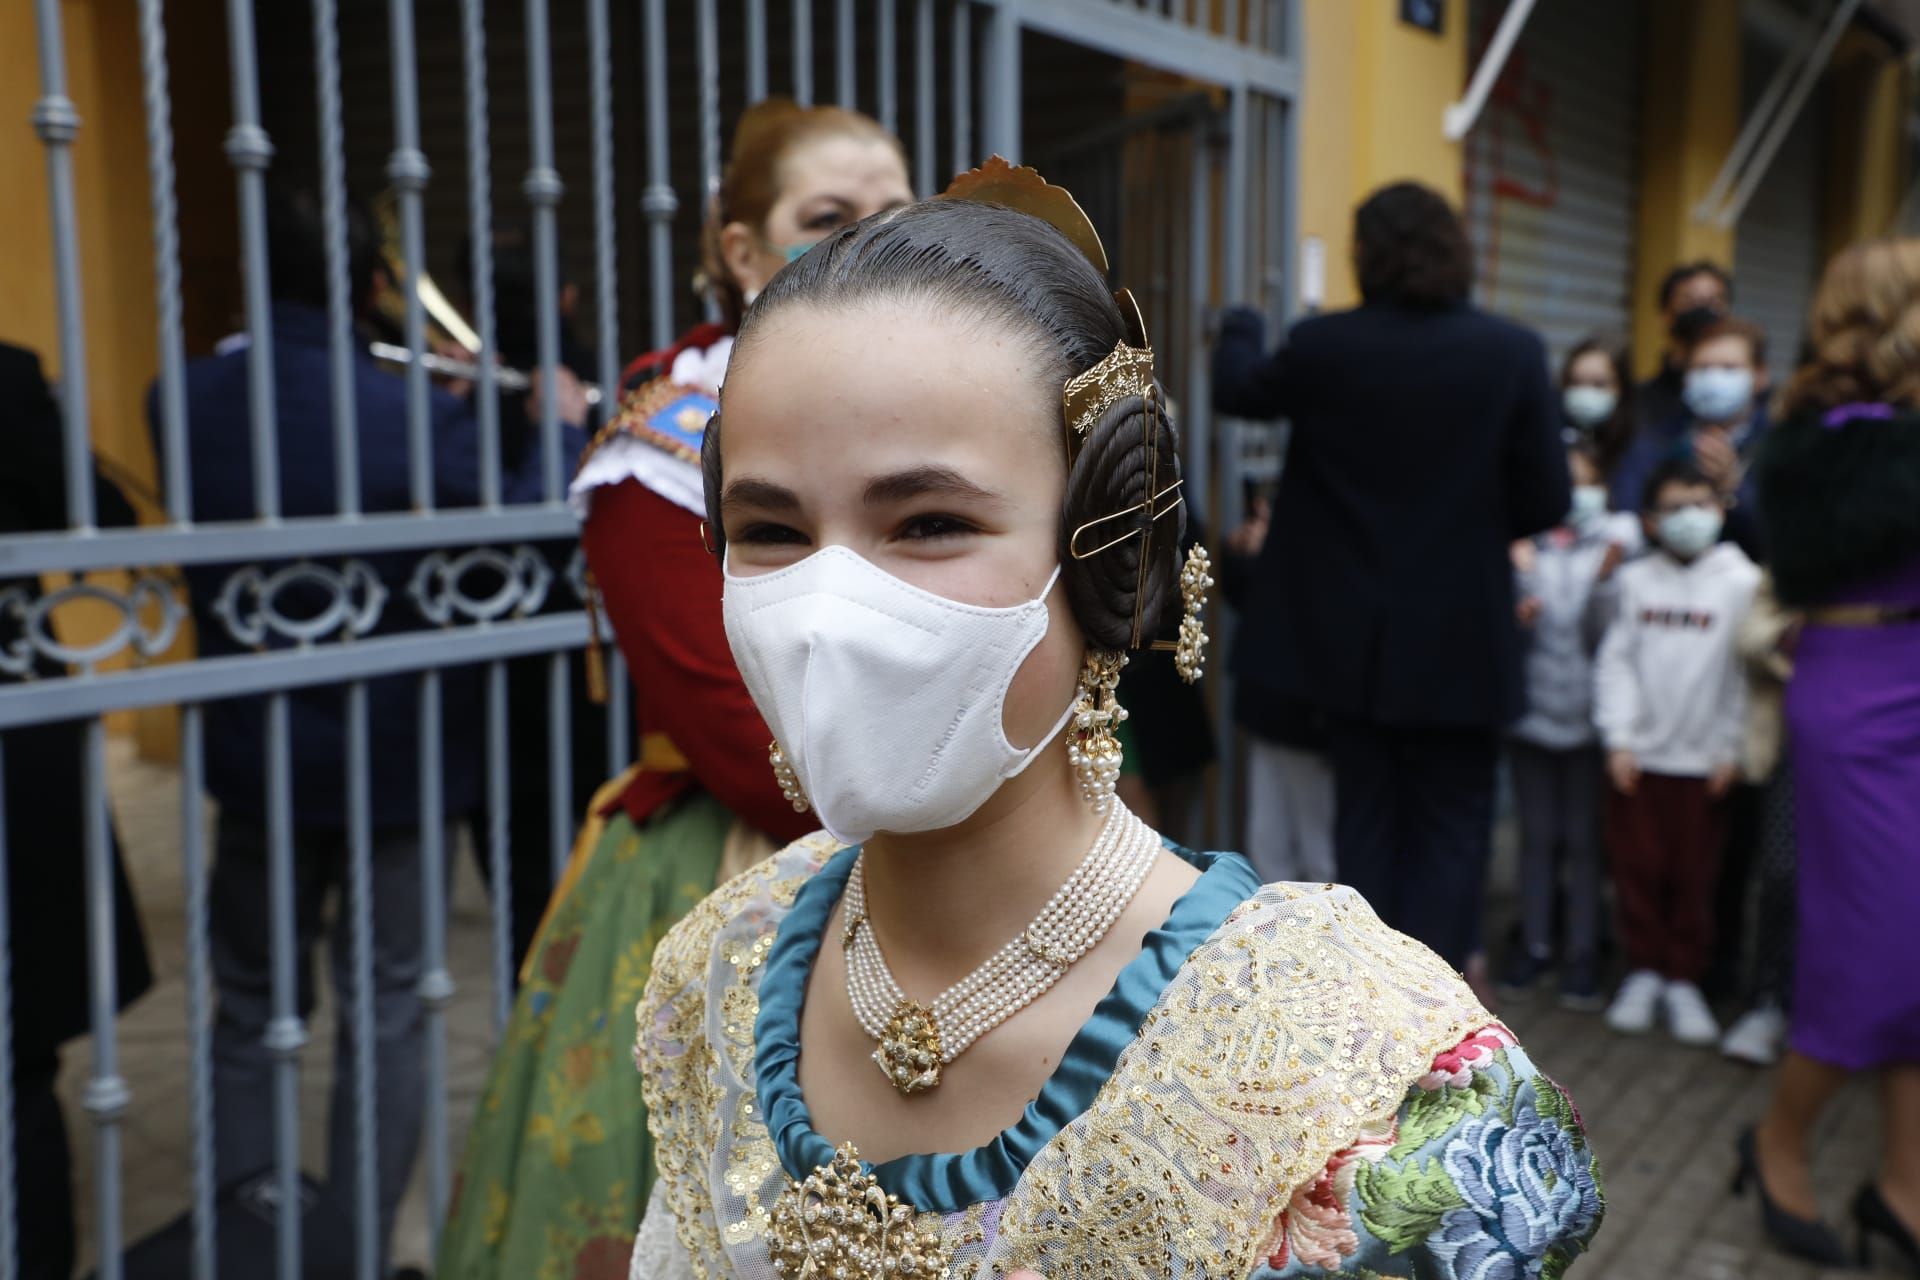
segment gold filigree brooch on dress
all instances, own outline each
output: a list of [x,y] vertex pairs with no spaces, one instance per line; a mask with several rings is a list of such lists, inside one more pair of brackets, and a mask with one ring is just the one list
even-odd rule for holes
[[856,1147],[849,1142],[838,1149],[831,1163],[817,1168],[802,1183],[790,1183],[774,1205],[766,1239],[774,1272],[792,1280],[876,1280],[897,1277],[944,1277],[952,1255],[937,1233],[916,1228],[914,1210],[883,1190],[862,1168]]

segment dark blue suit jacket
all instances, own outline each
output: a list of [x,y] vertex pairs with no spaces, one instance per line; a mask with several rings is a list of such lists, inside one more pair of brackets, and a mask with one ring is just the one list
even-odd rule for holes
[[1494,727],[1517,717],[1524,708],[1520,637],[1515,619],[1510,543],[1558,523],[1570,507],[1570,479],[1544,347],[1531,331],[1466,305],[1431,311],[1376,304],[1300,322],[1282,349],[1267,355],[1258,312],[1228,314],[1214,358],[1214,404],[1222,412],[1254,418],[1286,417],[1293,424],[1268,539],[1251,577],[1233,666],[1243,688],[1335,715],[1397,726]]
[[[281,513],[287,517],[332,515],[337,508],[327,322],[323,312],[300,304],[275,303],[272,320]],[[247,354],[242,351],[188,363],[185,406],[195,522],[249,520],[254,516]],[[362,510],[371,513],[410,511],[405,379],[356,347],[354,370]],[[334,686],[290,691],[294,817],[303,826],[336,827],[345,824],[344,689]],[[368,684],[374,823],[404,826],[419,821],[417,675],[375,679]],[[209,704],[206,711],[206,773],[208,789],[227,812],[260,819],[265,813],[265,699],[239,698]],[[472,507],[479,504],[480,442],[471,404],[434,387],[430,393],[433,489],[436,508]],[[444,813],[463,812],[475,802],[482,763],[479,671],[468,668],[446,671],[443,695]],[[202,656],[247,652],[212,608],[236,563],[190,566],[186,573]],[[389,593],[374,636],[429,628],[406,592],[418,553],[387,553],[359,556],[373,568]],[[543,496],[537,441],[501,473],[504,502],[530,502]],[[282,592],[276,604],[295,616],[326,608],[330,594],[317,589]],[[579,428],[563,427],[563,477],[570,476],[585,439]],[[158,441],[157,408],[150,392],[147,413]],[[291,648],[290,641],[269,639],[268,647]]]

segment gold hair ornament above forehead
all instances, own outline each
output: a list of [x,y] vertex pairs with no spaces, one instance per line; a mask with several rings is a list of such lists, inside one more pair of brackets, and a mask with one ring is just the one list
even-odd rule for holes
[[995,205],[1036,217],[1060,231],[1088,260],[1103,277],[1109,273],[1109,263],[1101,241],[1089,217],[1068,190],[1048,183],[1035,169],[1016,165],[996,154],[979,167],[958,175],[940,197]]
[[[1183,506],[1182,479],[1161,484],[1162,463],[1171,460],[1171,450],[1163,451],[1163,399],[1154,379],[1154,357],[1139,307],[1129,289],[1116,292],[1124,334],[1112,351],[1090,368],[1068,379],[1061,390],[1069,465],[1093,429],[1114,406],[1136,396],[1143,398],[1146,416],[1144,500],[1081,525],[1068,539],[1068,555],[1082,561],[1139,537],[1141,541],[1129,648],[1139,649],[1144,642],[1146,587],[1157,523]],[[1032,167],[1016,166],[997,154],[980,167],[956,177],[942,197],[990,204],[1034,216],[1059,230],[1104,277],[1110,269],[1105,250],[1088,216],[1069,192],[1048,182]],[[1196,545],[1189,556],[1181,580],[1185,612],[1179,643],[1151,642],[1154,648],[1175,649],[1178,674],[1190,683],[1199,679],[1206,637],[1199,620],[1200,609],[1212,581],[1206,549]],[[1081,537],[1099,526],[1131,516],[1139,517],[1132,528],[1089,549],[1080,548]]]

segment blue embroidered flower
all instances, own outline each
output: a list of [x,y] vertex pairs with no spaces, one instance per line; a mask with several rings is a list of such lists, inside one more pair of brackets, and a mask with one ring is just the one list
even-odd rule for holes
[[1555,1119],[1525,1102],[1515,1105],[1510,1121],[1493,1109],[1461,1126],[1445,1150],[1441,1163],[1466,1203],[1446,1213],[1430,1244],[1431,1252],[1455,1280],[1511,1280],[1538,1275],[1549,1250],[1572,1239],[1584,1239],[1596,1226],[1601,1210],[1599,1189],[1591,1174],[1589,1156]]

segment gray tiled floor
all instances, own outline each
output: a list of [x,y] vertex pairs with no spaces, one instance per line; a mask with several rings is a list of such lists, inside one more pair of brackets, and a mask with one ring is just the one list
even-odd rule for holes
[[[1624,1039],[1607,1034],[1597,1017],[1565,1013],[1544,1002],[1504,1011],[1543,1068],[1565,1083],[1579,1102],[1606,1170],[1611,1211],[1591,1257],[1575,1269],[1592,1280],[1648,1280],[1681,1277],[1715,1280],[1811,1280],[1819,1274],[1759,1245],[1755,1207],[1728,1195],[1734,1135],[1765,1103],[1767,1076],[1704,1053],[1683,1050],[1660,1038]],[[122,1064],[135,1098],[124,1125],[125,1237],[135,1240],[185,1208],[191,1171],[184,1010],[183,896],[178,854],[179,788],[173,771],[136,761],[125,743],[115,742],[111,764],[115,808],[159,975],[155,990],[121,1020]],[[487,903],[465,849],[459,850],[448,946],[458,989],[449,1017],[449,1083],[453,1159],[457,1162],[467,1118],[485,1075],[492,1034]],[[1851,1086],[1826,1119],[1817,1161],[1829,1212],[1838,1215],[1878,1152],[1877,1109],[1869,1081]],[[304,1152],[319,1153],[331,1068],[329,1011],[323,1006],[313,1025],[303,1071]],[[83,1227],[90,1216],[91,1155],[78,1102],[90,1050],[84,1041],[69,1048],[64,1083],[74,1129]],[[426,1263],[429,1237],[422,1176],[417,1178],[401,1215],[395,1262]]]

